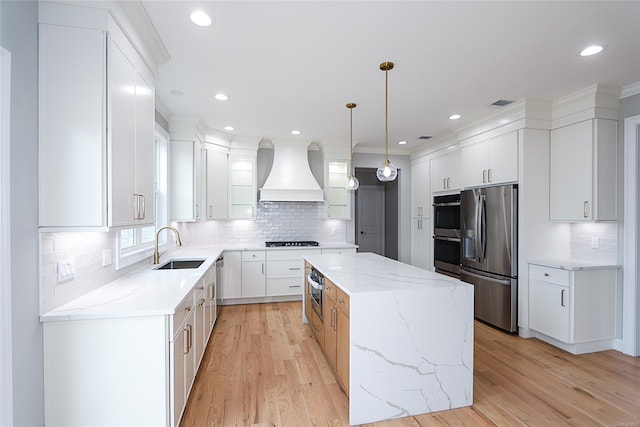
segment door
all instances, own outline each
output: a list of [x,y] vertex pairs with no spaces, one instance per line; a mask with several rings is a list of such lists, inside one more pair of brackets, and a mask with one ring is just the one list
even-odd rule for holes
[[362,185],[357,192],[358,201],[357,212],[356,236],[359,252],[372,252],[384,256],[384,187],[380,185]]

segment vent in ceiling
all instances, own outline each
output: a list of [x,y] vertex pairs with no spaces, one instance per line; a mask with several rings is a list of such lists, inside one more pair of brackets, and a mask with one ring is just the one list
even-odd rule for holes
[[514,101],[510,100],[499,99],[497,100],[490,105],[495,106],[497,106],[502,107],[510,104]]
[[432,136],[424,135],[423,136],[419,136],[418,139],[423,140],[427,140],[432,138]]

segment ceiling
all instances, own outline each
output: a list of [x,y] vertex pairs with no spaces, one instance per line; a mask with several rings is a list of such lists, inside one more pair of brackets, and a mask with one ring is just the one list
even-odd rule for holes
[[[232,125],[230,136],[239,136],[349,144],[349,111],[344,104],[354,102],[358,105],[353,111],[353,138],[357,151],[379,152],[385,145],[385,73],[379,69],[380,62],[393,61],[396,67],[388,73],[389,151],[406,154],[430,143],[417,137],[444,135],[484,117],[501,108],[489,105],[498,99],[515,100],[527,97],[551,100],[598,83],[622,87],[640,81],[640,2],[592,1],[494,1],[386,1],[170,1],[142,0],[142,4],[171,58],[160,67],[156,95],[174,116],[201,118],[207,127],[219,130]],[[195,9],[206,11],[215,21],[210,27],[196,27],[188,18]],[[579,57],[579,51],[593,43],[605,44],[605,51],[593,57]],[[220,91],[230,96],[224,103],[212,97]],[[458,121],[448,120],[455,113],[463,115]],[[302,133],[296,136],[290,133],[295,129]],[[396,145],[403,138],[408,144]]]

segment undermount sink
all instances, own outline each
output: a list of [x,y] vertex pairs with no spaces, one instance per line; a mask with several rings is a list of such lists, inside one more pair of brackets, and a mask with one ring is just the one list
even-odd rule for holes
[[196,269],[206,260],[202,259],[175,259],[167,262],[154,269],[159,270],[165,270],[186,269]]

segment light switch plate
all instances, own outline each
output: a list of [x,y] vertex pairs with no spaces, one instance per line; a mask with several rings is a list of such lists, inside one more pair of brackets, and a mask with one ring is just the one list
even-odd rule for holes
[[62,260],[57,262],[57,279],[58,283],[66,282],[71,280],[75,278],[75,258],[68,258],[70,259]]
[[112,250],[110,249],[104,249],[102,253],[102,266],[104,267],[108,266],[112,264]]
[[596,249],[600,248],[599,247],[599,237],[592,237],[591,240],[591,248]]

